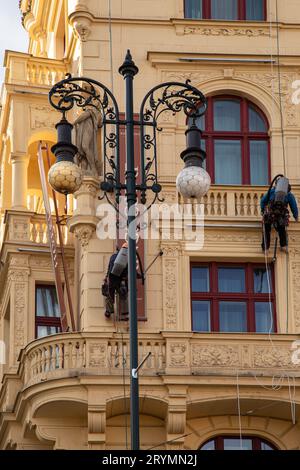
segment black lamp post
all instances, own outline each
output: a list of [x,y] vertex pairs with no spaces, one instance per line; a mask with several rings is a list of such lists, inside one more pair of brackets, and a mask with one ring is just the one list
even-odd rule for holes
[[[79,188],[67,190],[66,185],[61,189],[60,166],[64,175],[67,171],[66,162],[73,164],[74,147],[71,143],[71,125],[66,122],[66,113],[75,106],[84,109],[91,106],[97,107],[102,115],[104,175],[101,187],[107,200],[118,212],[120,196],[126,194],[128,211],[127,224],[129,228],[128,245],[130,346],[130,406],[131,428],[131,450],[138,450],[140,446],[139,437],[139,405],[138,364],[138,333],[136,275],[136,224],[135,205],[138,199],[143,205],[147,203],[146,191],[151,190],[152,197],[147,209],[157,200],[162,189],[158,182],[157,165],[157,133],[161,130],[158,126],[158,119],[163,112],[168,111],[175,114],[183,110],[191,123],[187,132],[187,149],[181,154],[186,166],[183,171],[188,169],[189,173],[177,178],[177,187],[185,192],[190,178],[201,177],[197,180],[201,186],[186,193],[190,197],[197,197],[206,193],[209,188],[210,178],[202,167],[205,154],[200,148],[201,133],[195,124],[195,119],[205,113],[207,105],[204,95],[189,83],[169,82],[156,86],[148,92],[142,102],[138,121],[134,116],[133,80],[138,70],[128,50],[124,63],[118,70],[125,80],[126,111],[125,119],[121,119],[116,99],[107,87],[93,79],[68,77],[54,86],[49,93],[49,99],[52,106],[62,113],[63,117],[58,126],[58,142],[53,149],[58,161],[49,171],[49,181],[54,189],[61,192],[73,192]],[[120,166],[120,124],[126,128],[126,179],[122,181]],[[134,127],[140,128],[141,173],[137,182],[134,158]]]

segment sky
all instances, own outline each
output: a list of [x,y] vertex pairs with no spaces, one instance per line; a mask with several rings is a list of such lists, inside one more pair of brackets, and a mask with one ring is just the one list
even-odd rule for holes
[[4,72],[3,63],[5,50],[11,50],[23,52],[28,52],[28,34],[23,27],[21,21],[21,13],[18,6],[19,4],[19,0],[0,0],[0,71],[0,83],[2,83],[4,78]]

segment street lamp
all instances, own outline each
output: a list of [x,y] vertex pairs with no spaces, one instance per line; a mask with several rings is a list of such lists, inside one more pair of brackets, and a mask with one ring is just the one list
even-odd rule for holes
[[[49,181],[54,190],[65,193],[72,193],[77,190],[82,178],[79,168],[75,172],[73,160],[76,151],[71,141],[72,125],[67,122],[65,114],[75,106],[84,109],[93,106],[100,110],[102,117],[104,176],[101,187],[107,200],[118,211],[120,196],[126,194],[128,211],[127,224],[129,229],[128,244],[128,267],[130,342],[130,404],[131,444],[132,450],[139,450],[139,407],[138,364],[138,331],[136,277],[136,221],[135,206],[138,199],[141,204],[147,204],[147,190],[152,191],[152,197],[147,209],[157,200],[162,189],[158,182],[157,159],[157,132],[162,131],[157,124],[162,113],[168,111],[173,114],[183,111],[189,123],[187,133],[187,149],[180,155],[185,163],[185,167],[177,178],[177,187],[184,197],[201,197],[208,191],[210,183],[209,176],[202,167],[206,155],[200,148],[201,132],[196,125],[196,119],[205,113],[207,105],[204,95],[189,83],[169,82],[161,84],[153,88],[147,93],[142,102],[138,121],[134,116],[133,78],[139,72],[128,50],[124,62],[119,69],[119,73],[124,77],[126,105],[125,119],[121,119],[118,104],[112,92],[104,85],[92,79],[81,77],[76,78],[69,76],[55,85],[50,91],[49,96],[50,103],[54,108],[62,113],[62,119],[58,125],[58,142],[53,148],[58,162],[49,170]],[[126,128],[126,174],[125,181],[121,179],[120,160],[120,125]],[[140,128],[141,167],[138,181],[137,179],[134,158],[134,127]],[[72,179],[76,172],[75,183]]]

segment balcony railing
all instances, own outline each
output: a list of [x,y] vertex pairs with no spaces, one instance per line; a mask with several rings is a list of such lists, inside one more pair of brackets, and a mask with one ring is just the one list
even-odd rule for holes
[[[139,361],[151,353],[140,371],[142,377],[164,375],[221,375],[236,376],[237,371],[242,375],[248,375],[253,377],[257,374],[271,377],[275,374],[290,373],[300,373],[299,365],[293,361],[293,344],[297,337],[290,335],[272,335],[272,339],[267,335],[221,334],[176,333],[148,333],[144,332],[139,334]],[[33,341],[21,351],[20,360],[19,374],[25,387],[56,378],[64,378],[76,375],[98,375],[107,376],[129,374],[129,358],[130,350],[128,333],[85,333],[64,333],[50,336]]]
[[[30,212],[7,211],[4,223],[4,231],[2,241],[2,243],[17,243],[19,247],[37,245],[41,247],[49,247],[49,238],[45,214],[37,214]],[[73,247],[73,236],[66,226],[61,226],[64,246]],[[59,243],[58,230],[55,221],[55,217],[53,217],[53,221],[56,232],[56,242]]]
[[5,81],[10,84],[45,86],[48,87],[52,86],[57,82],[64,79],[67,72],[67,64],[63,61],[44,58],[37,58],[33,57],[29,54],[8,51],[6,55],[6,60],[5,64],[6,68],[6,74]]
[[[116,334],[110,337],[99,334],[63,334],[55,335],[34,341],[22,351],[20,361],[25,374],[24,379],[27,386],[53,378],[66,377],[76,373],[110,375],[129,374],[129,339],[127,335]],[[143,366],[142,375],[156,375],[165,371],[165,361],[166,357],[165,340],[159,335],[145,335],[141,334],[139,340],[139,357],[144,358],[151,353]]]

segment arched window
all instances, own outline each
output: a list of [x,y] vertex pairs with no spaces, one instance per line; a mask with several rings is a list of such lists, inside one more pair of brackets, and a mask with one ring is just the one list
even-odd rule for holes
[[198,119],[198,125],[203,132],[203,146],[207,153],[206,168],[210,175],[214,184],[251,185],[268,185],[270,180],[270,149],[268,131],[269,127],[266,117],[255,105],[246,99],[234,96],[208,97],[208,108],[205,115]]
[[227,20],[266,21],[266,0],[185,0],[185,17],[193,19],[204,19]]
[[219,436],[215,438],[208,441],[200,447],[200,450],[251,450],[276,450],[274,446],[270,443],[265,440],[255,437],[243,436],[241,441],[239,436]]

